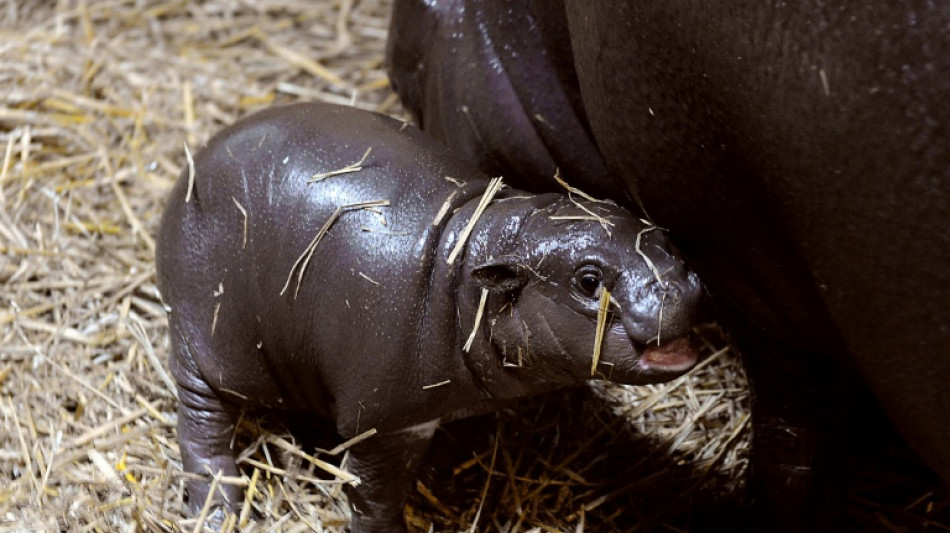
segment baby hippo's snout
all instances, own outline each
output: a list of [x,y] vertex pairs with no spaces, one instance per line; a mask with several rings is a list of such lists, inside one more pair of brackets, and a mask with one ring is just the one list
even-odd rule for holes
[[694,325],[703,293],[697,276],[681,267],[677,267],[676,271],[668,273],[660,279],[650,280],[640,291],[633,287],[626,289],[632,293],[628,297],[629,307],[621,306],[624,327],[631,340],[647,345],[656,345],[688,334]]
[[[614,328],[623,331],[634,352],[630,358],[623,357],[617,366],[629,372],[636,382],[668,379],[691,369],[698,361],[698,352],[691,334],[692,329],[699,319],[699,311],[704,292],[698,276],[686,268],[681,261],[670,253],[666,240],[658,233],[639,258],[643,265],[622,278],[614,288],[613,296],[619,309],[619,322]],[[614,374],[621,381],[627,381],[623,376]]]

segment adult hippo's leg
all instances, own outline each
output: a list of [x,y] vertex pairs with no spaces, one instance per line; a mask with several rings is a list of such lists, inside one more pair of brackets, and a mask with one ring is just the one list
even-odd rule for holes
[[568,182],[583,179],[592,195],[616,197],[624,191],[607,172],[605,164],[591,136],[580,97],[562,3],[542,0],[454,0],[434,2],[419,0],[395,0],[386,55],[391,82],[421,128],[450,146],[457,153],[476,163],[488,175],[504,174],[507,184],[538,191],[560,188],[553,178],[557,169]]
[[749,513],[740,520],[746,531],[778,531],[839,530],[839,522],[844,520],[844,458],[846,415],[854,406],[851,402],[857,385],[842,365],[834,364],[836,354],[779,341],[774,336],[751,325],[734,311],[728,311],[719,305],[719,318],[729,332],[730,344],[740,355],[749,380],[752,397],[753,446],[751,460],[751,474],[747,488]]

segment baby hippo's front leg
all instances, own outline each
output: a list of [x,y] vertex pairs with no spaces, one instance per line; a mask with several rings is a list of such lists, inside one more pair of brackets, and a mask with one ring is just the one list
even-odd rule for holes
[[351,533],[401,533],[407,531],[404,516],[405,503],[420,463],[428,448],[438,423],[434,421],[394,433],[377,435],[350,448],[349,470],[361,479],[359,485],[346,487],[352,511]]

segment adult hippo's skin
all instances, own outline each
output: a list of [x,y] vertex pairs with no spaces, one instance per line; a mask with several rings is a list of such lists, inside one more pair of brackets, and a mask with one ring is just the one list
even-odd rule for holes
[[[313,103],[274,108],[243,119],[213,137],[178,181],[169,198],[158,237],[157,260],[159,287],[168,311],[172,345],[171,368],[179,390],[179,444],[187,473],[238,475],[231,443],[234,425],[243,407],[304,413],[329,422],[347,440],[375,428],[377,434],[350,448],[349,468],[362,481],[349,491],[355,533],[404,531],[403,504],[420,458],[440,422],[491,411],[513,400],[580,383],[595,376],[623,383],[653,383],[683,374],[698,358],[689,337],[702,289],[698,281],[669,250],[663,233],[613,204],[552,193],[537,195],[504,188],[476,219],[474,214],[490,182],[487,177],[420,131],[394,119],[351,108]],[[188,482],[190,505],[200,509],[209,492],[209,479]],[[594,358],[598,316],[603,305],[611,309],[597,362]],[[243,500],[239,487],[223,484],[223,507],[239,508]]]
[[826,526],[842,504],[837,500],[843,420],[855,383],[864,382],[910,445],[946,482],[950,476],[950,2],[790,2],[606,1],[396,0],[387,52],[393,84],[421,126],[484,168],[499,172],[517,168],[523,188],[549,189],[555,166],[572,182],[642,211],[663,228],[709,287],[734,346],[743,355],[753,390],[754,448],[751,491],[754,507],[772,529],[783,524],[791,531]]

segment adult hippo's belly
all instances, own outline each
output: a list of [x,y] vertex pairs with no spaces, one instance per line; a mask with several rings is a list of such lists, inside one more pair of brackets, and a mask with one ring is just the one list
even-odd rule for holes
[[837,468],[842,416],[851,397],[848,385],[857,376],[869,387],[910,445],[945,480],[950,480],[950,82],[950,4],[909,5],[879,2],[769,3],[742,1],[723,5],[700,2],[555,2],[397,0],[388,50],[394,84],[422,126],[489,170],[521,175],[523,187],[542,189],[556,184],[547,178],[557,166],[569,182],[641,208],[655,222],[665,228],[716,297],[723,321],[748,368],[754,392],[753,497],[765,514],[794,527],[823,523],[836,509],[822,508]]

